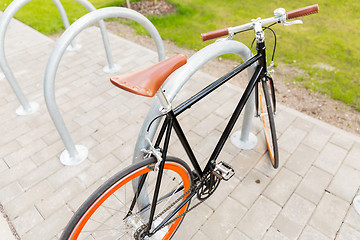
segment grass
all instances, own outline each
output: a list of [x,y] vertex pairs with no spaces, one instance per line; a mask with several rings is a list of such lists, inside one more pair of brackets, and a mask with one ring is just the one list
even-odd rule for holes
[[[316,3],[320,5],[320,13],[315,15],[303,17],[304,24],[287,27],[274,26],[278,39],[278,46],[275,60],[306,70],[307,74],[288,81],[298,81],[311,90],[321,92],[333,98],[338,99],[360,110],[360,44],[357,40],[360,36],[360,20],[357,16],[360,11],[360,2],[345,0],[341,1],[331,0],[274,1],[230,0],[225,1],[211,0],[168,0],[177,7],[177,13],[171,15],[159,17],[149,17],[164,39],[172,40],[180,46],[197,50],[209,44],[201,42],[200,33],[226,27],[239,25],[248,22],[253,18],[260,17],[266,18],[272,16],[274,8],[282,7],[291,10]],[[63,27],[60,16],[51,0],[33,0],[22,8],[15,17],[45,34],[52,34],[60,31]],[[84,8],[73,0],[61,0],[71,22],[88,12]],[[89,0],[98,8],[109,6],[120,6],[126,2],[122,0]],[[249,46],[253,37],[253,32],[247,32],[234,37]],[[143,28],[134,23],[129,23],[141,34],[147,34]],[[12,0],[1,0],[0,8],[2,12]],[[266,34],[268,46],[272,47],[272,39],[271,34]]]

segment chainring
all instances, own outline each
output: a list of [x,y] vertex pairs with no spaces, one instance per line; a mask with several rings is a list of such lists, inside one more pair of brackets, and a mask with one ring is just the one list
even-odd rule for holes
[[199,188],[197,192],[197,198],[202,201],[206,199],[212,195],[212,194],[217,188],[218,187],[221,180],[213,174],[208,174],[204,180],[202,184]]

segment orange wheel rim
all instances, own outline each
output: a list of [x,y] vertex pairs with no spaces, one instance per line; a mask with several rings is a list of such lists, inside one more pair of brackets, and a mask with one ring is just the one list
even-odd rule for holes
[[269,154],[270,159],[273,165],[274,165],[274,155],[273,155],[269,141],[270,141],[270,137],[268,132],[269,130],[266,121],[266,116],[262,113],[264,113],[264,108],[263,104],[262,99],[261,89],[259,87],[259,92],[260,100],[259,100],[261,112],[261,119],[264,127],[264,131],[265,139],[267,147]]
[[[143,174],[153,171],[147,167],[145,167],[127,177],[115,185],[111,188],[107,190],[105,194],[95,202],[93,204],[82,217],[72,233],[70,239],[77,239],[82,230],[90,218],[93,214],[101,205],[105,201],[116,191],[127,183]],[[175,163],[165,163],[164,169],[172,170],[177,173],[178,173],[182,180],[184,185],[184,192],[187,192],[190,188],[191,183],[190,182],[189,177],[185,170],[181,167]],[[177,228],[182,218],[181,217],[175,221],[171,226],[166,234],[163,238],[163,240],[169,239]],[[180,210],[177,215],[178,216],[184,213],[189,203],[186,203]],[[184,199],[190,194],[188,194],[182,198]]]

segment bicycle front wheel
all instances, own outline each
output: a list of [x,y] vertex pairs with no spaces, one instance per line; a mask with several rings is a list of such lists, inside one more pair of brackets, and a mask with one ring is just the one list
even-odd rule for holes
[[[60,239],[142,239],[141,234],[148,222],[155,185],[158,171],[153,171],[156,161],[154,158],[148,158],[131,166],[115,175],[96,190],[82,205],[74,215],[66,227]],[[166,216],[180,204],[174,204],[175,200],[179,200],[185,199],[192,184],[192,177],[191,172],[187,164],[181,160],[173,157],[168,157],[165,162],[158,200],[155,213],[155,217],[151,229],[153,229],[158,226]],[[145,239],[170,239],[176,231],[181,223],[189,206],[188,201],[167,224],[153,235]],[[142,188],[139,188],[139,182],[143,182]],[[159,213],[164,213],[160,217]]]
[[271,90],[269,86],[268,81],[262,81],[261,84],[263,86],[258,88],[259,92],[260,119],[264,127],[265,139],[269,155],[270,160],[272,165],[275,169],[278,168],[279,162],[279,158],[277,141],[275,125],[274,121],[273,108],[274,104],[269,94]]

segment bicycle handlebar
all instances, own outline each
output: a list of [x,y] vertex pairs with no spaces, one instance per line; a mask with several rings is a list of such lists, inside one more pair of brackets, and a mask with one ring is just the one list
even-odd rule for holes
[[[313,5],[298,9],[288,12],[287,13],[282,9],[284,12],[280,14],[275,14],[278,15],[274,17],[261,20],[261,24],[264,25],[273,23],[278,22],[285,22],[286,20],[308,15],[318,13],[319,8],[318,4],[314,4],[316,5]],[[237,33],[241,31],[249,30],[253,28],[253,24],[252,23],[248,23],[246,24],[231,28],[226,28],[208,32],[206,33],[202,33],[201,36],[203,41],[205,41],[223,36],[224,36]]]
[[299,17],[313,14],[318,13],[319,9],[319,8],[318,4],[314,4],[316,5],[313,5],[298,9],[291,11],[287,13],[286,12],[287,19],[291,19]]
[[221,29],[205,33],[202,33],[201,36],[203,41],[205,41],[216,38],[223,36],[225,36],[229,34],[229,32],[228,28],[223,28],[225,29]]

